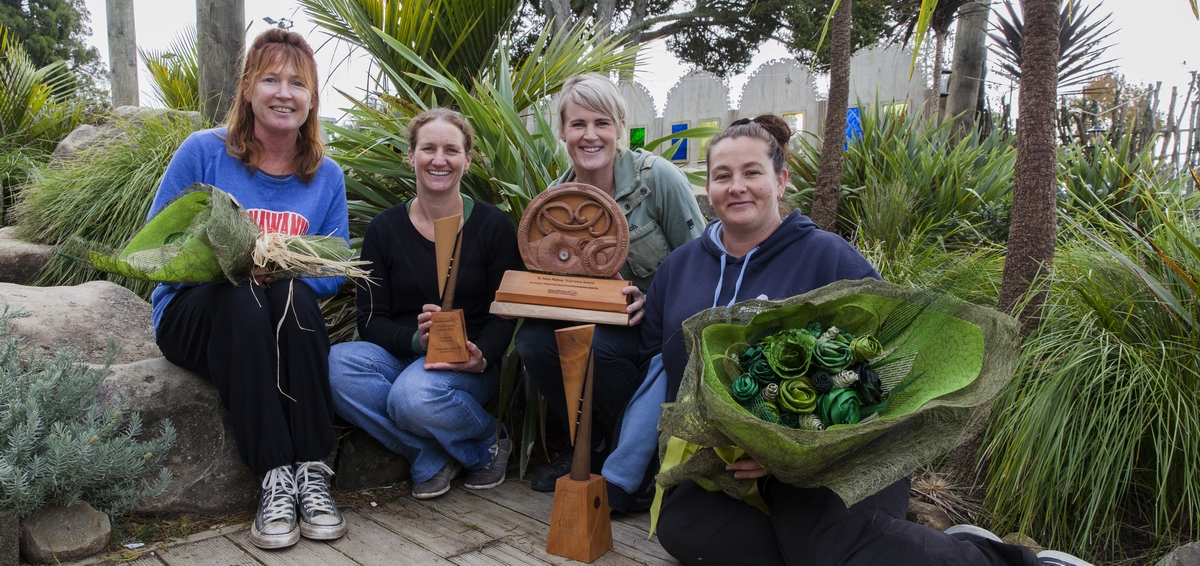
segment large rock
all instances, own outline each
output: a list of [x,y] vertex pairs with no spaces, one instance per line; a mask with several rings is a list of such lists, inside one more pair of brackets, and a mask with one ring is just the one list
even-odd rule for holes
[[347,434],[339,434],[340,441],[335,466],[334,487],[343,490],[350,490],[398,484],[411,478],[409,463],[402,457],[388,449],[362,429],[354,427]]
[[26,284],[32,281],[37,272],[46,264],[53,255],[55,250],[53,246],[30,243],[19,239],[16,234],[18,228],[10,227],[0,228],[0,283],[7,283]]
[[154,340],[150,305],[128,289],[107,281],[94,281],[75,286],[63,287],[29,287],[0,282],[0,310],[4,304],[25,310],[31,316],[13,320],[9,327],[24,340],[25,347],[41,347],[44,353],[50,354],[64,348],[75,350],[87,363],[102,363],[106,356],[109,341],[114,340],[118,350],[115,365],[162,356]]
[[909,507],[907,511],[906,517],[908,521],[915,522],[939,531],[944,531],[954,525],[953,521],[949,517],[945,511],[939,507],[917,499],[910,499]]
[[1155,566],[1200,566],[1200,543],[1193,542],[1179,547],[1161,559]]
[[202,128],[203,120],[198,112],[187,112],[165,109],[131,106],[122,106],[113,110],[108,121],[99,125],[82,124],[64,138],[56,147],[53,153],[58,156],[69,156],[92,145],[104,143],[124,133],[120,128],[126,124],[139,125],[148,119],[164,115],[192,122],[196,129]]
[[103,402],[118,405],[140,413],[146,431],[156,432],[161,421],[169,418],[177,430],[176,440],[168,455],[166,465],[174,475],[166,493],[141,505],[136,511],[155,514],[182,513],[227,514],[254,509],[260,489],[259,480],[240,460],[231,428],[229,415],[223,408],[217,391],[209,380],[169,363],[165,358],[158,358],[112,366],[108,377],[102,382],[100,391]]
[[106,547],[111,536],[111,525],[108,516],[94,509],[86,503],[80,502],[69,506],[53,506],[45,508],[21,522],[20,546],[21,556],[26,562],[38,564],[47,563],[55,564],[92,556]]

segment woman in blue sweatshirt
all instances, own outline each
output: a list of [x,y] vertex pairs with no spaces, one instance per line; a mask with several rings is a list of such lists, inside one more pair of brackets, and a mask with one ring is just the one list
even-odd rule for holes
[[[681,323],[697,312],[755,298],[775,300],[797,295],[842,279],[880,278],[874,268],[841,237],[821,230],[798,210],[782,218],[779,211],[787,180],[785,147],[791,131],[781,118],[769,114],[750,120],[739,120],[709,142],[707,192],[718,219],[709,224],[702,237],[679,248],[663,262],[647,296],[640,357],[649,373],[666,372],[658,399],[675,400],[687,360]],[[1006,544],[979,527],[962,526],[947,534],[905,520],[910,493],[907,477],[849,508],[828,488],[797,488],[774,479],[751,458],[727,466],[738,479],[756,479],[771,515],[720,492],[709,492],[688,480],[667,495],[658,524],[658,538],[665,549],[686,564],[942,565],[992,564],[1033,565],[1039,560],[1026,548]],[[654,428],[640,427],[654,441]],[[1079,564],[1067,561],[1046,563]]]
[[[333,408],[328,379],[329,342],[318,299],[335,294],[344,279],[339,277],[274,281],[259,267],[252,279],[237,285],[224,282],[195,285],[160,284],[152,294],[153,319],[158,345],[168,361],[210,377],[232,418],[232,426],[241,459],[262,481],[262,495],[249,540],[260,548],[280,548],[295,544],[301,535],[319,541],[340,538],[347,527],[328,493],[327,477],[332,471],[320,460],[334,450]],[[197,132],[185,140],[169,164],[151,208],[151,218],[195,182],[210,184],[232,195],[264,231],[295,235],[321,235],[348,239],[348,217],[343,174],[323,152],[318,114],[318,72],[311,48],[301,35],[276,28],[257,36],[246,55],[235,100],[225,127]]]

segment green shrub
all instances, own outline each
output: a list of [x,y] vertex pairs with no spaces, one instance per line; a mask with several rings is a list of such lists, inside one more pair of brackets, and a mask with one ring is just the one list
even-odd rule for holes
[[201,111],[199,84],[198,43],[194,26],[188,26],[177,35],[166,50],[145,50],[138,48],[139,55],[147,69],[151,78],[155,97],[168,108],[184,111]]
[[102,368],[81,363],[71,353],[61,352],[50,360],[41,358],[34,347],[28,355],[21,353],[17,337],[10,335],[9,321],[17,315],[5,307],[0,313],[0,435],[0,508],[14,510],[23,518],[48,505],[67,505],[81,500],[113,516],[131,510],[146,499],[162,494],[172,477],[168,469],[159,467],[175,437],[174,427],[164,420],[157,437],[139,441],[142,431],[140,416],[100,405],[97,387],[107,374],[107,362]]
[[[15,209],[20,235],[29,241],[54,245],[80,241],[118,250],[143,225],[154,195],[171,157],[185,138],[199,126],[190,119],[169,113],[148,117],[139,123],[119,123],[118,128],[125,132],[108,142],[89,146],[68,158],[53,162],[37,171]],[[60,254],[51,259],[36,277],[35,285],[73,285],[97,279],[107,279],[122,285],[147,298],[155,284],[103,274]]]

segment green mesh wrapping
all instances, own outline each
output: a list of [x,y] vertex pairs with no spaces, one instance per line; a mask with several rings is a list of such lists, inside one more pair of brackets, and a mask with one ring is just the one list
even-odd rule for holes
[[687,461],[656,476],[665,489],[690,478],[711,491],[719,489],[741,499],[754,484],[754,480],[735,480],[711,447],[738,446],[780,480],[801,487],[828,486],[850,506],[954,448],[973,423],[985,419],[993,400],[1012,376],[1018,360],[1018,322],[992,309],[951,301],[931,306],[906,319],[899,332],[886,327],[881,374],[902,382],[878,417],[856,425],[834,425],[824,431],[796,430],[763,421],[738,405],[729,395],[729,377],[711,362],[731,344],[746,341],[768,327],[803,327],[815,319],[857,335],[879,333],[881,324],[898,305],[911,312],[913,300],[924,305],[934,302],[917,289],[871,280],[843,281],[782,301],[749,301],[698,313],[683,323],[689,357],[676,402],[665,404],[660,422],[660,456],[664,456],[668,437],[675,436],[704,447]]
[[[252,251],[261,229],[229,194],[213,186],[197,183],[187,188],[156,215],[115,255],[92,251],[87,252],[88,262],[98,270],[142,280],[173,283],[205,283],[226,279],[235,284],[249,279],[253,268]],[[288,251],[343,262],[353,254],[340,237],[302,236],[289,243]],[[271,269],[269,274],[277,278],[312,277],[342,275],[335,269],[309,269],[299,270]]]

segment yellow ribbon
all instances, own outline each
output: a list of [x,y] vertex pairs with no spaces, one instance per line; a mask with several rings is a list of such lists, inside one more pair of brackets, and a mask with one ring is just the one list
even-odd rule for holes
[[[658,473],[662,473],[688,460],[704,447],[677,437],[671,436],[668,440],[667,448]],[[650,528],[648,538],[654,535],[659,517],[665,491],[662,486],[656,483],[655,488],[655,496],[650,509]],[[745,455],[745,451],[735,446],[713,447],[714,452],[727,464],[731,464]],[[768,514],[768,509],[755,484],[742,500]]]

